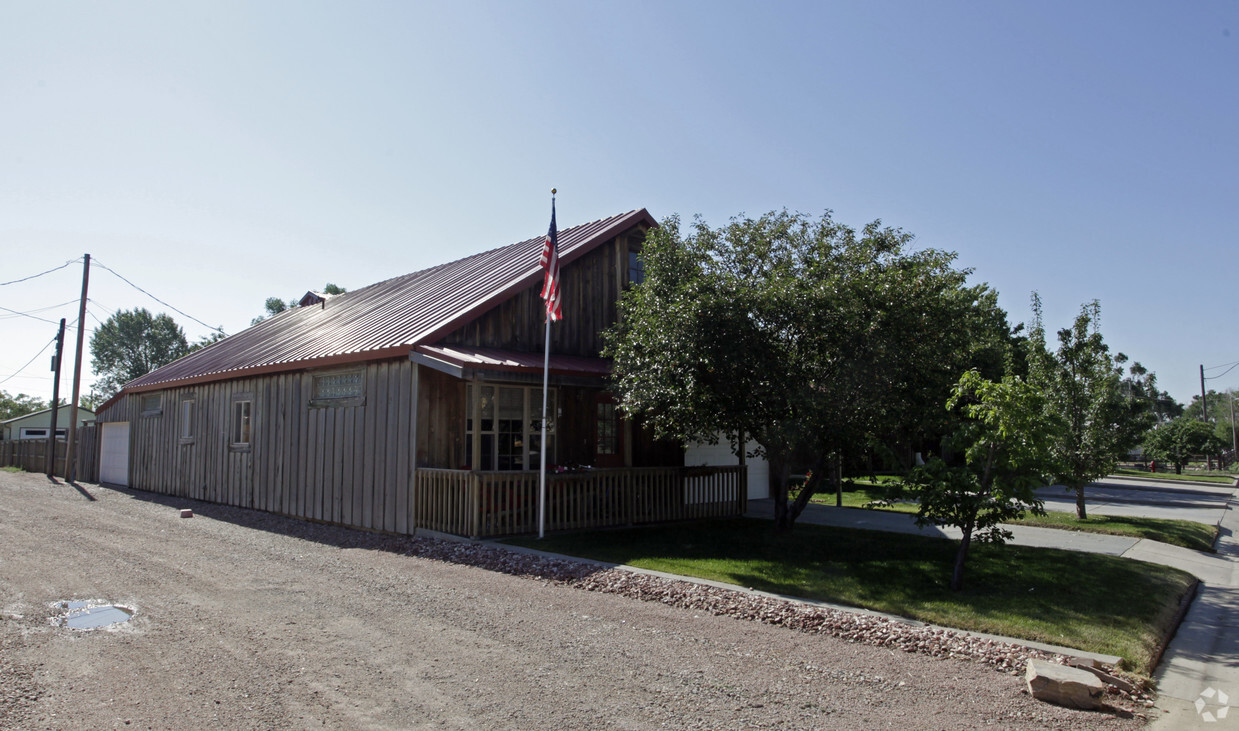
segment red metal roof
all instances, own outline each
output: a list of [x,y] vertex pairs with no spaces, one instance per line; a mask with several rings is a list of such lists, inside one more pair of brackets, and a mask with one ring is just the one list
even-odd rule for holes
[[[535,373],[542,374],[545,356],[541,353],[532,353],[485,348],[475,348],[463,346],[447,346],[417,345],[413,351],[432,360],[457,369]],[[607,359],[599,358],[550,354],[549,371],[555,375],[591,376],[602,377],[611,373],[611,364]]]
[[[297,369],[407,355],[414,345],[429,344],[475,319],[508,298],[540,281],[542,274],[538,261],[545,235],[539,236],[331,297],[321,304],[291,309],[129,382],[123,392],[134,392]],[[635,225],[657,226],[656,222],[644,208],[559,231],[560,261],[564,266]]]

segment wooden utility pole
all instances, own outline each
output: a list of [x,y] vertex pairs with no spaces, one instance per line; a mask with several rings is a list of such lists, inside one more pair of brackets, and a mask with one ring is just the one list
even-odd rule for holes
[[86,308],[90,265],[90,255],[85,253],[83,279],[79,310],[75,364],[72,392],[72,399],[70,403],[70,423],[68,427],[68,435],[66,447],[65,468],[65,480],[73,484],[75,476],[75,451],[77,420],[77,412],[80,393],[80,387],[84,340]]
[[1208,413],[1206,395],[1204,369],[1203,364],[1200,364],[1200,371],[1201,392],[1202,410],[1202,420],[1207,423],[1208,421]]
[[61,368],[66,320],[61,317],[56,343],[56,348],[52,363],[52,370],[54,374],[54,378],[50,433],[48,439],[48,452],[46,466],[46,475],[54,478],[55,468],[55,458],[57,442],[56,435],[58,424],[60,373]]

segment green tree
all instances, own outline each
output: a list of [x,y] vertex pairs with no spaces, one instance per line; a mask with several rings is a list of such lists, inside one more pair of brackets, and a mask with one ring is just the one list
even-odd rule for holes
[[[930,409],[940,411],[976,339],[970,328],[994,319],[973,315],[979,306],[994,306],[985,287],[965,287],[967,272],[953,269],[954,254],[933,250],[909,251],[910,235],[874,222],[859,232],[824,215],[818,220],[784,211],[769,213],[757,219],[733,218],[729,225],[713,230],[698,218],[683,236],[675,215],[650,232],[641,252],[646,278],[621,298],[619,323],[607,333],[606,355],[614,359],[613,388],[627,414],[641,417],[658,435],[684,441],[711,441],[720,433],[740,445],[739,435],[753,436],[772,465],[777,530],[788,530],[825,479],[839,489],[839,460],[845,449],[859,454],[873,435],[893,433],[924,421]],[[793,456],[812,464],[811,476],[794,502],[788,502],[787,465]]]
[[189,347],[189,352],[195,352],[226,338],[228,336],[220,326],[213,331],[203,336]]
[[95,387],[105,400],[115,394],[127,383],[188,353],[189,347],[183,331],[170,316],[165,314],[153,315],[143,307],[128,311],[120,310],[95,330],[91,338],[92,368],[96,376]]
[[1031,296],[1034,320],[1030,336],[1030,381],[1046,395],[1046,418],[1061,424],[1053,442],[1054,465],[1050,473],[1053,479],[1076,493],[1077,518],[1086,519],[1085,486],[1113,471],[1122,457],[1136,445],[1149,420],[1139,404],[1125,396],[1121,383],[1121,366],[1111,355],[1100,333],[1100,304],[1096,300],[1083,306],[1072,327],[1059,330],[1057,351],[1050,351],[1045,341],[1039,296],[1035,293]]
[[1213,425],[1184,416],[1152,429],[1146,436],[1143,445],[1144,451],[1154,459],[1175,465],[1176,474],[1182,474],[1182,468],[1190,462],[1192,457],[1205,455],[1212,456],[1220,455],[1228,443],[1218,436]]
[[1040,390],[1020,378],[1008,376],[997,382],[985,379],[975,370],[963,374],[946,408],[958,415],[959,428],[950,441],[952,447],[963,451],[964,465],[949,466],[938,457],[911,472],[908,481],[920,500],[917,523],[960,527],[962,534],[950,585],[953,590],[962,590],[965,564],[972,541],[1002,544],[1012,536],[1001,524],[1020,518],[1027,511],[1044,515],[1043,504],[1034,494],[1035,488],[1045,484],[1042,474],[1049,465],[1050,450],[1056,425],[1045,418],[1044,398]]
[[36,397],[21,393],[12,395],[0,389],[0,422],[22,416],[47,408],[49,404]]

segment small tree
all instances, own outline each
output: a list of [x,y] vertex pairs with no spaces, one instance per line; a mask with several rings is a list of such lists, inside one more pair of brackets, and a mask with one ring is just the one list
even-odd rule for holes
[[156,316],[142,307],[130,311],[120,310],[96,329],[91,339],[92,367],[97,378],[95,387],[105,399],[116,393],[127,383],[159,367],[186,355],[190,349],[183,331],[170,316],[162,313]]
[[1038,389],[1019,378],[1008,376],[998,383],[982,378],[977,371],[970,371],[960,378],[947,406],[960,417],[959,429],[949,442],[954,449],[963,449],[964,465],[949,466],[937,457],[912,471],[908,481],[920,498],[917,523],[959,527],[963,534],[957,553],[950,585],[953,590],[962,590],[965,564],[972,541],[1002,544],[1012,536],[1001,524],[1020,518],[1027,510],[1038,515],[1044,514],[1042,501],[1035,497],[1034,488],[1046,484],[1042,475],[1049,462],[1050,446],[1056,425],[1044,418],[1044,398]]
[[1029,355],[1030,382],[1043,391],[1046,399],[1046,418],[1061,426],[1052,442],[1053,467],[1049,476],[1076,494],[1077,518],[1086,519],[1085,486],[1113,472],[1121,458],[1135,446],[1149,423],[1148,412],[1136,401],[1126,397],[1121,382],[1121,364],[1112,358],[1100,332],[1100,304],[1096,300],[1083,306],[1072,327],[1058,331],[1059,348],[1052,352],[1046,347],[1039,296],[1035,292],[1031,298],[1034,316]]
[[1226,448],[1226,442],[1217,435],[1213,425],[1184,416],[1152,429],[1145,437],[1143,448],[1152,458],[1173,464],[1177,474],[1182,474],[1182,468],[1188,464],[1193,456],[1202,455],[1218,455]]

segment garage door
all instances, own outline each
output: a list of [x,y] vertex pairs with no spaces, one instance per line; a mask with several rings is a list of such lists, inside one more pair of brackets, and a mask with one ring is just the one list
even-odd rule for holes
[[110,484],[128,487],[129,445],[129,424],[126,422],[102,423],[100,466],[100,482]]

